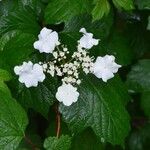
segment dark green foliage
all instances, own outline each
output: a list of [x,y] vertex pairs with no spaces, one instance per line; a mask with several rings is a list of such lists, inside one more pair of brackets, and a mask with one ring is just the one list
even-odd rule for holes
[[[149,150],[150,144],[150,127],[149,123],[150,115],[150,0],[53,0],[2,0],[0,3],[0,150],[30,150],[34,149],[41,150],[45,149],[48,150],[121,150],[124,148],[128,150]],[[59,104],[55,97],[56,92],[61,83],[59,78],[48,78],[36,88],[27,88],[18,82],[18,77],[14,75],[14,66],[20,65],[25,61],[31,60],[35,63],[50,60],[51,54],[47,55],[38,53],[33,47],[33,43],[38,39],[38,34],[43,27],[50,28],[59,32],[59,36],[63,44],[67,45],[71,54],[76,50],[77,42],[81,36],[79,30],[84,26],[88,32],[93,33],[96,39],[101,39],[100,44],[94,47],[90,50],[90,54],[94,56],[114,55],[117,63],[122,65],[122,67],[114,78],[105,83],[91,75],[87,76],[81,75],[83,80],[78,89],[80,93],[79,100],[69,107]],[[60,134],[58,139],[57,137],[58,132]]]

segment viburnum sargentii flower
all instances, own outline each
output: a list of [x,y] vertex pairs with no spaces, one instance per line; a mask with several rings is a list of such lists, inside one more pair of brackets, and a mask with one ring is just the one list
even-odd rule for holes
[[22,66],[15,66],[14,71],[19,77],[19,81],[25,84],[26,87],[38,86],[38,82],[43,82],[45,78],[45,73],[53,77],[57,76],[61,78],[62,84],[57,90],[56,95],[56,99],[60,102],[69,107],[73,103],[77,102],[77,101],[80,96],[77,87],[81,84],[83,79],[80,78],[81,71],[88,75],[90,73],[95,75],[96,77],[101,79],[105,82],[110,79],[114,77],[114,73],[116,73],[121,66],[115,63],[115,57],[111,55],[102,56],[98,56],[95,61],[95,58],[90,56],[88,50],[94,46],[98,45],[100,40],[94,38],[92,33],[88,33],[85,28],[81,28],[79,32],[84,33],[80,40],[77,41],[78,44],[76,48],[77,49],[70,58],[69,49],[59,41],[58,33],[44,27],[38,36],[39,40],[34,43],[34,48],[38,50],[41,53],[51,53],[52,57],[53,57],[51,61],[39,62],[34,64],[31,62],[24,62]]

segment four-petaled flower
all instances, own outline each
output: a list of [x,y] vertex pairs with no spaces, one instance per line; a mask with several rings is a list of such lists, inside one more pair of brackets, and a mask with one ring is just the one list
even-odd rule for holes
[[70,84],[67,84],[63,83],[58,89],[56,95],[56,97],[59,102],[63,102],[64,105],[69,106],[73,103],[77,101],[79,96],[79,94],[76,87],[74,87]]

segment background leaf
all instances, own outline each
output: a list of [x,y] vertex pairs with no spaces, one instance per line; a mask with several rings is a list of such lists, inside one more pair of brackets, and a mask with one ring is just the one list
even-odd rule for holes
[[146,116],[150,117],[150,91],[148,92],[143,92],[141,98],[141,105],[143,111],[144,109],[145,115],[148,115]]
[[135,0],[136,3],[139,9],[150,9],[150,1],[148,0],[141,0],[143,1],[139,0]]
[[134,0],[113,0],[113,2],[117,8],[124,8],[126,10],[130,10],[134,8],[133,1]]
[[6,93],[7,95],[11,95],[10,91],[6,84],[5,85],[5,81],[9,81],[12,77],[10,74],[10,72],[9,74],[6,70],[0,69],[0,91],[2,91]]
[[146,91],[150,91],[150,79],[149,81],[150,77],[150,60],[146,59],[145,60],[141,60],[136,64],[133,66],[130,72],[127,77],[127,85],[130,91],[131,90],[133,92],[139,92]]
[[1,105],[0,114],[0,149],[10,150],[11,148],[12,150],[16,149],[19,144],[24,136],[24,132],[28,123],[28,120],[25,112],[24,111],[16,101],[12,98],[6,94],[0,91],[0,107]]
[[106,0],[94,0],[95,7],[94,8],[92,11],[92,13],[93,21],[101,19],[104,15],[108,15],[108,14],[110,11],[110,5],[108,1]]
[[59,138],[55,137],[50,137],[45,140],[44,145],[45,149],[48,150],[63,150],[61,149],[65,150],[69,150],[71,146],[71,137],[70,137],[67,135],[63,135]]
[[91,7],[90,8],[91,4],[91,1],[89,0],[52,0],[48,5],[45,11],[45,21],[49,24],[55,24],[63,22],[66,22],[73,17],[79,14],[86,13],[88,13],[90,11]]

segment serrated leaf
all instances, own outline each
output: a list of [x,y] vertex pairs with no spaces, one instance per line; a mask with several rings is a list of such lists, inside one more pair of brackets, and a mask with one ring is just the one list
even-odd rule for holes
[[12,98],[6,94],[0,91],[0,149],[10,150],[15,150],[21,141],[24,136],[24,132],[28,123],[28,119],[26,114],[20,105]]
[[134,9],[134,7],[133,0],[113,0],[114,5],[118,8],[120,8],[118,9],[122,8],[126,10],[130,10]]
[[6,70],[0,69],[0,91],[2,91],[9,95],[11,95],[10,92],[10,91],[6,84],[3,82],[8,81],[12,78],[11,77],[10,72],[9,74]]
[[150,79],[149,81],[150,77],[150,60],[148,59],[144,59],[146,60],[141,60],[136,64],[133,66],[127,77],[127,81],[126,81],[128,88],[131,92],[135,92],[150,91]]
[[54,24],[68,21],[70,19],[75,16],[79,14],[90,12],[91,6],[91,1],[89,0],[52,0],[48,5],[45,11],[45,19],[48,24]]
[[19,34],[21,32],[15,31],[11,31],[13,32],[9,32],[5,34],[4,34],[0,40],[0,43],[2,43],[2,47],[0,53],[0,57],[1,61],[0,64],[1,68],[7,69],[12,71],[15,65],[17,65],[23,62],[24,61],[26,61],[29,56],[33,51],[34,50],[33,45],[34,40],[35,42],[35,37],[33,35],[25,33]]
[[63,135],[59,138],[55,137],[50,137],[45,140],[44,144],[44,148],[47,150],[69,150],[71,146],[71,137],[70,137],[67,135]]
[[25,109],[27,109],[31,108],[37,112],[41,113],[45,118],[48,118],[48,114],[50,106],[55,102],[55,95],[57,88],[57,81],[55,79],[51,78],[51,79],[44,81],[44,83],[39,84],[38,87],[34,88],[27,88],[23,86],[23,87],[19,89],[18,98],[18,100]]
[[110,11],[110,5],[108,1],[106,0],[94,0],[95,7],[94,8],[92,11],[92,13],[93,21],[98,20],[100,20],[103,16],[108,15],[108,14]]
[[142,109],[144,112],[146,116],[150,117],[150,91],[146,92],[143,92],[141,98],[141,105]]
[[[23,6],[23,5],[20,1],[13,4],[6,1],[7,2],[2,2],[3,5],[0,7],[2,7],[0,11],[2,11],[2,16],[0,16],[0,23],[1,21],[0,28],[0,36],[1,36],[5,33],[14,30],[20,30],[24,33],[36,34],[37,35],[40,29],[40,27],[38,23],[38,19],[39,19],[36,15],[36,14],[31,7]],[[8,2],[11,6],[7,8],[7,6]],[[3,6],[5,10],[3,13]]]
[[60,112],[61,112],[64,119],[70,128],[72,132],[76,134],[88,127],[91,127],[95,133],[99,138],[103,142],[109,142],[113,144],[113,145],[118,144],[119,144],[123,145],[125,137],[127,136],[130,128],[129,121],[129,116],[122,103],[122,98],[119,93],[118,95],[118,90],[111,85],[111,81],[107,83],[104,83],[100,80],[95,77],[91,76],[90,77],[84,76],[84,80],[83,80],[81,85],[78,90],[80,94],[78,101],[69,107],[65,107],[64,105],[60,105]]

